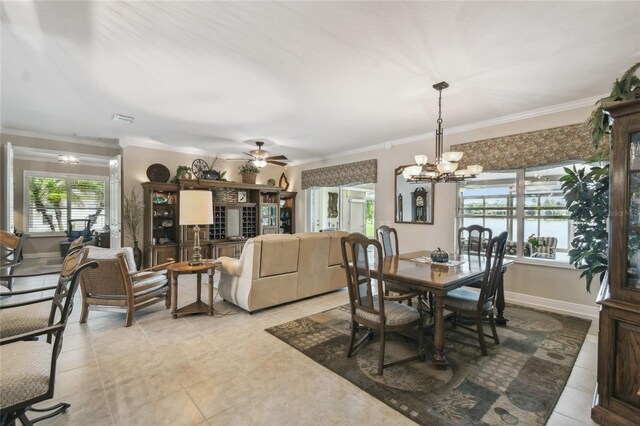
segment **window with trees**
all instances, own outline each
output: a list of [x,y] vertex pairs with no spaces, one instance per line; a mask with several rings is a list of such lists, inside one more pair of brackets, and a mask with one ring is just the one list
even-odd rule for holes
[[509,233],[509,241],[507,245],[507,254],[522,258],[554,260],[568,263],[568,252],[572,238],[573,227],[568,214],[562,194],[560,178],[564,173],[563,168],[572,164],[566,164],[501,172],[484,172],[475,179],[458,183],[458,226],[481,225],[492,229],[494,236],[505,230]]
[[26,171],[25,176],[26,191],[25,198],[25,227],[30,234],[60,233],[67,230],[69,220],[85,219],[89,221],[89,228],[94,229],[104,228],[108,221],[108,177],[69,175]]

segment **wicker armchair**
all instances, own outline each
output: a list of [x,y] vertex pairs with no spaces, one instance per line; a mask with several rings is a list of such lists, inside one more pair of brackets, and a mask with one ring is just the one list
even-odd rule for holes
[[14,280],[13,276],[15,268],[21,265],[23,260],[22,256],[22,252],[25,240],[30,237],[31,234],[23,233],[19,236],[9,232],[0,230],[0,273],[7,277],[0,279],[0,282],[5,283],[0,290],[4,292],[12,290]]
[[126,312],[125,327],[129,327],[133,321],[133,316],[135,311],[164,300],[167,309],[170,305],[170,287],[167,276],[166,266],[174,262],[173,261],[147,269],[136,271],[132,248],[128,247],[121,249],[106,249],[92,246],[85,248],[86,261],[98,260],[99,267],[94,270],[86,271],[81,280],[82,308],[80,323],[86,323],[90,310],[101,310]]

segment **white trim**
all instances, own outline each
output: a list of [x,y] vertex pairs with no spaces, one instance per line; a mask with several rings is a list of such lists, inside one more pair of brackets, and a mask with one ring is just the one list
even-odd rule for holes
[[[45,158],[31,157],[24,155],[17,155],[13,158],[16,160],[29,161],[39,162],[52,163],[56,164],[61,163],[57,159],[49,158]],[[83,166],[87,166],[103,168],[107,168],[109,167],[108,163],[90,161],[85,161],[81,160],[79,164],[75,165]]]
[[[65,136],[45,134],[36,132],[5,128],[1,128],[0,131],[3,134],[18,136],[35,138],[63,142],[109,148],[118,149],[119,147],[117,138],[95,138],[98,139],[108,139],[106,140],[94,140],[82,138]],[[107,140],[112,140],[112,142],[108,142]]]
[[[505,298],[507,302],[511,302],[519,305],[531,307],[543,310],[576,316],[593,320],[598,322],[599,307],[594,304],[594,306],[580,304],[535,296],[519,293],[505,291]],[[505,316],[508,318],[508,309]]]
[[548,267],[555,268],[575,270],[578,271],[574,266],[568,263],[558,260],[545,259],[541,258],[540,259],[528,257],[518,258],[513,260],[515,264],[522,264],[527,265]]
[[130,146],[172,152],[176,152],[197,155],[203,155],[211,157],[217,157],[217,154],[194,147],[187,147],[178,145],[174,146],[155,141],[138,138],[126,138],[119,141],[119,146],[123,149]]
[[[61,252],[43,252],[41,253],[24,254],[23,257],[27,259],[34,258],[58,258],[62,257],[60,253]],[[46,265],[41,265],[44,266]]]

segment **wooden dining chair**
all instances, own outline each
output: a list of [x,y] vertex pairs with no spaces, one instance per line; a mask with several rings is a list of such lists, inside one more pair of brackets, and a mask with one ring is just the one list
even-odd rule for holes
[[[399,254],[399,246],[397,230],[386,225],[381,225],[376,231],[376,239],[381,243],[383,256],[385,257],[397,255]],[[385,282],[385,290],[384,294],[388,296],[390,291],[402,295],[412,296],[406,299],[409,306],[412,306],[412,298],[416,297],[421,293],[414,291],[412,291],[401,285],[387,279]]]
[[[487,245],[485,257],[485,270],[482,281],[480,292],[462,288],[450,291],[444,298],[443,308],[452,312],[452,325],[460,327],[477,332],[482,355],[486,356],[487,352],[483,327],[483,319],[488,318],[492,332],[491,336],[496,344],[500,344],[496,329],[493,312],[496,300],[496,293],[502,277],[502,268],[508,233],[503,231],[500,235],[491,239]],[[476,330],[458,322],[459,317],[473,319],[476,324]]]
[[[382,262],[377,262],[377,280],[372,278],[369,256],[369,249],[373,249],[379,259],[383,259],[381,243],[357,232],[341,238],[341,244],[343,263],[347,276],[347,283],[350,301],[351,315],[351,330],[348,348],[347,357],[351,357],[352,353],[363,343],[371,338],[375,329],[380,333],[380,349],[378,369],[378,374],[382,375],[384,368],[403,362],[414,360],[424,360],[423,329],[423,319],[422,304],[418,303],[417,308],[399,303],[393,303],[407,298],[403,295],[395,296],[384,296]],[[404,359],[384,363],[385,343],[385,337],[388,332],[410,331],[417,327],[418,331],[418,348],[417,355]],[[365,326],[368,330],[359,341],[355,342],[356,333],[359,325]]]
[[8,278],[3,278],[0,282],[6,283],[0,291],[4,292],[13,290],[14,279],[13,276],[15,270],[23,263],[23,257],[22,253],[25,240],[31,236],[27,233],[23,233],[19,236],[7,231],[0,230],[0,273]]
[[[473,262],[478,265],[483,265],[484,261],[486,246],[493,236],[493,231],[489,228],[478,225],[472,225],[465,227],[458,228],[457,237],[458,253],[462,259],[470,263]],[[482,286],[482,279],[480,279],[466,285],[470,287],[479,288]]]

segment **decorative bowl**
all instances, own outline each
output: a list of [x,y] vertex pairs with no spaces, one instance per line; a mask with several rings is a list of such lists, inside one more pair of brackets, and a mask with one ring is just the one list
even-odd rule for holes
[[164,197],[160,196],[157,196],[153,198],[153,203],[156,204],[164,204],[168,202],[168,199]]

